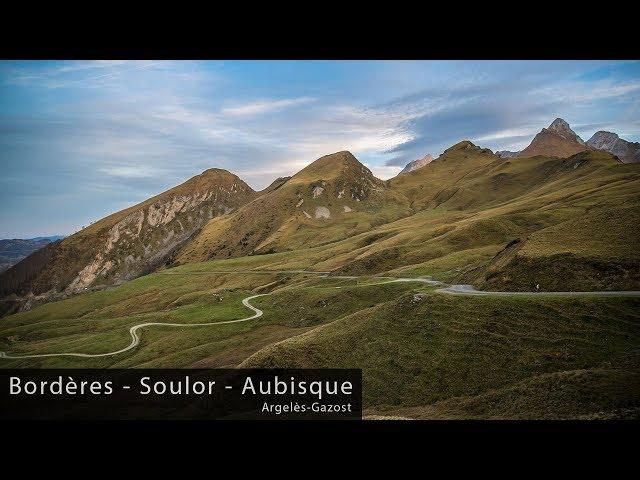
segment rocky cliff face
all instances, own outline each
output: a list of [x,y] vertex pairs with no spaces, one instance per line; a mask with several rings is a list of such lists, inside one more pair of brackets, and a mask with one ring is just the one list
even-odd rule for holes
[[103,247],[97,251],[93,260],[81,270],[71,283],[64,289],[68,293],[76,293],[93,284],[100,278],[109,279],[112,284],[133,278],[154,269],[174,250],[211,219],[217,216],[229,213],[238,206],[238,198],[246,197],[250,190],[247,186],[235,182],[230,185],[216,184],[204,189],[182,194],[171,195],[158,200],[143,208],[133,211],[106,231]]
[[425,166],[434,160],[434,156],[427,154],[426,156],[420,159],[415,160],[407,164],[400,173],[401,174],[407,173],[421,168]]
[[595,149],[605,151],[618,157],[623,163],[636,163],[640,162],[640,143],[635,142],[633,143],[620,138],[617,134],[605,131],[597,131],[586,143],[587,145]]
[[135,206],[109,216],[65,239],[52,245],[47,255],[28,257],[2,274],[0,278],[0,292],[4,295],[13,294],[26,298],[38,297],[40,302],[122,282],[152,271],[168,259],[170,255],[212,218],[232,212],[252,198],[255,192],[239,178],[224,170],[211,169],[172,189]]

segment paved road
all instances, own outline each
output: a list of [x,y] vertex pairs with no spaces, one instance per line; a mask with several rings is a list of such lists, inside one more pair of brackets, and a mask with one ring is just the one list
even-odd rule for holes
[[550,291],[516,292],[494,291],[481,291],[477,290],[471,285],[449,285],[451,286],[436,289],[436,292],[458,295],[493,296],[572,296],[576,297],[589,296],[601,296],[624,297],[636,297],[640,296],[640,291],[582,291],[578,292],[564,291]]
[[[131,343],[126,347],[116,351],[98,354],[88,354],[71,352],[27,355],[9,355],[5,352],[0,352],[0,358],[15,359],[52,357],[61,356],[90,358],[111,356],[125,352],[134,348],[140,344],[140,337],[138,332],[141,328],[153,326],[184,327],[210,326],[245,322],[258,318],[263,315],[263,311],[251,305],[248,301],[270,293],[249,296],[242,300],[243,305],[253,311],[253,315],[239,319],[226,321],[207,323],[173,323],[151,322],[139,324],[131,327],[129,331],[132,339]],[[501,292],[479,291],[470,285],[451,285],[437,289],[436,292],[458,295],[501,296],[626,296],[636,297],[640,295],[640,291],[610,291],[588,292]],[[394,283],[417,282],[435,286],[444,284],[438,281],[426,278],[400,278],[384,276],[374,277],[342,276],[329,276],[329,272],[324,272],[301,270],[267,271],[246,270],[233,272],[227,271],[185,272],[189,274],[234,273],[293,273],[318,274],[320,278],[339,279],[376,278],[384,281],[364,285],[377,285]],[[179,275],[185,273],[163,272],[165,274]]]
[[132,340],[128,346],[116,351],[98,354],[89,354],[69,352],[44,354],[22,355],[9,355],[4,352],[0,352],[0,358],[15,359],[33,358],[54,357],[61,356],[91,358],[111,356],[125,352],[134,348],[139,345],[140,341],[138,330],[142,328],[151,326],[186,327],[209,326],[245,322],[259,317],[263,315],[263,311],[251,305],[249,301],[257,297],[264,296],[270,294],[258,294],[247,297],[242,300],[243,305],[253,311],[253,315],[239,319],[209,323],[174,323],[152,322],[144,323],[133,326],[129,330]]

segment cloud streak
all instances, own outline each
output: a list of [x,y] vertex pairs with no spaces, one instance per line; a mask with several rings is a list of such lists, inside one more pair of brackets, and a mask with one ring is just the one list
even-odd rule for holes
[[307,97],[298,98],[277,100],[268,100],[256,101],[222,109],[222,114],[233,116],[250,116],[276,112],[292,107],[303,105],[314,101],[314,98]]

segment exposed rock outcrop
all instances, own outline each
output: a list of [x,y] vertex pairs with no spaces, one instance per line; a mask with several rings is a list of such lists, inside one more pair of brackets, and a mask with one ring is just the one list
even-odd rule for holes
[[407,164],[400,173],[401,174],[408,173],[414,171],[423,167],[427,165],[434,160],[433,156],[427,153],[423,158],[415,160]]
[[509,158],[518,157],[520,153],[519,151],[513,151],[504,150],[500,151],[496,151],[495,154],[500,157],[503,158]]
[[615,133],[604,131],[597,131],[586,143],[587,145],[595,149],[605,151],[618,157],[623,163],[636,163],[640,162],[640,143],[636,142],[629,142],[621,138]]

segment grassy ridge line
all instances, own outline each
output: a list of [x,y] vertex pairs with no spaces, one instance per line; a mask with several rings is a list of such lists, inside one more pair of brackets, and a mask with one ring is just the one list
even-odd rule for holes
[[[634,222],[640,210],[640,172],[637,166],[617,163],[610,155],[590,151],[565,160],[540,157],[521,159],[500,159],[472,145],[462,145],[423,169],[403,175],[389,182],[390,188],[404,192],[418,211],[412,215],[377,226],[368,231],[326,244],[264,255],[256,255],[227,260],[238,266],[269,269],[310,269],[341,272],[352,275],[373,273],[418,276],[428,275],[452,283],[473,283],[476,287],[491,290],[532,290],[539,283],[542,290],[560,290],[564,277],[574,272],[569,285],[571,290],[637,289],[640,284],[639,261],[634,246],[640,243],[639,232],[626,226]],[[520,239],[523,249],[497,263],[494,258],[514,239]],[[606,241],[599,240],[602,233],[608,234]],[[554,263],[561,266],[560,271],[553,271]],[[442,196],[448,188],[455,188],[448,195]],[[519,263],[526,264],[527,268],[518,268]]]

